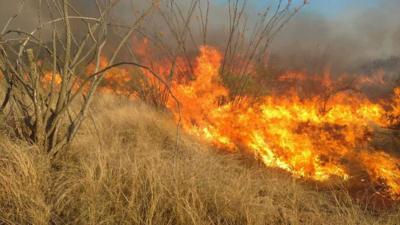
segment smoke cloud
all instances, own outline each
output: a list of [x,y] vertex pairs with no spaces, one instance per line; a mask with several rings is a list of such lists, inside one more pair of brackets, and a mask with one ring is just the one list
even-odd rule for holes
[[[286,69],[304,69],[315,72],[323,71],[327,67],[338,73],[365,70],[372,66],[383,67],[394,72],[400,68],[400,64],[396,57],[400,55],[400,15],[398,11],[400,7],[400,1],[394,0],[381,0],[373,8],[362,5],[349,4],[348,8],[335,17],[323,15],[307,10],[302,11],[283,27],[271,44],[270,48],[271,58],[270,63]],[[223,47],[228,29],[227,6],[219,2],[212,1],[208,24],[207,43]],[[147,0],[122,0],[117,6],[113,13],[113,19],[120,24],[130,24],[151,2]],[[36,0],[27,0],[23,9],[20,14],[10,26],[15,29],[32,30],[38,25],[37,15],[38,9]],[[22,1],[8,0],[1,0],[0,5],[0,27],[5,24],[7,20],[17,12]],[[159,16],[151,17],[144,28],[144,32],[168,35],[163,32],[166,26],[164,19]],[[73,0],[75,7],[84,14],[97,15],[95,0]],[[197,15],[191,25],[197,43],[201,45],[200,23]],[[246,16],[250,22],[258,13],[256,4],[252,4],[246,12]],[[179,3],[186,4],[190,1],[180,0]],[[45,15],[41,20],[47,20]]]
[[18,13],[19,16],[15,18],[10,27],[14,29],[19,29],[28,31],[34,29],[38,24],[37,16],[38,9],[35,5],[35,1],[29,1],[7,0],[2,0],[0,3],[0,28],[2,29],[9,19]]
[[[364,69],[374,61],[377,68],[380,64],[388,69],[400,69],[400,66],[393,66],[396,57],[400,55],[400,14],[397,12],[400,7],[400,1],[392,0],[383,0],[372,8],[366,8],[362,5],[351,6],[334,18],[320,14],[310,13],[301,13],[287,24],[277,36],[271,47],[272,58],[279,62],[284,67],[294,69],[306,69],[312,71],[320,71],[328,67],[338,73]],[[387,64],[385,59],[391,62]]]

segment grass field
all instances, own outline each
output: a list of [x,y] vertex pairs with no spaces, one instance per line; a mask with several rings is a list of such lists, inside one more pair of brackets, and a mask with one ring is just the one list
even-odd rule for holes
[[204,146],[192,138],[181,133],[178,150],[176,146],[176,126],[166,113],[158,113],[142,104],[103,95],[93,106],[85,123],[74,143],[65,154],[60,154],[53,160],[33,147],[12,140],[7,127],[1,126],[0,147],[0,224],[151,224],[155,225],[168,224],[229,224],[233,225],[250,224],[400,224],[400,211],[396,210],[382,214],[376,215],[352,201],[344,192],[332,191],[319,191],[280,172],[268,170],[238,154],[223,154]]

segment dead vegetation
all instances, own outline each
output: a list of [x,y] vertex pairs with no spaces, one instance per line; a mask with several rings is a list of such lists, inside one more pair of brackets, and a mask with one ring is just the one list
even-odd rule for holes
[[[102,3],[96,1],[97,17],[91,17],[80,14],[69,0],[57,1],[38,2],[37,18],[38,26],[31,31],[21,31],[10,27],[14,19],[19,16],[19,11],[5,23],[0,34],[0,72],[4,78],[6,86],[6,92],[0,107],[0,114],[7,114],[10,119],[16,135],[20,139],[37,146],[42,150],[54,155],[71,143],[82,123],[87,113],[95,92],[105,76],[105,72],[117,66],[128,65],[139,67],[150,72],[155,78],[159,78],[150,68],[133,62],[116,62],[121,50],[129,40],[134,32],[142,22],[156,7],[159,1],[150,1],[150,5],[140,13],[123,33],[122,39],[114,43],[116,47],[105,65],[101,65],[101,61],[105,56],[104,49],[110,45],[109,36],[111,11],[117,4],[109,0]],[[77,113],[71,114],[71,104],[80,104],[79,108],[75,106]],[[45,11],[50,20],[46,21],[40,20]],[[91,65],[95,68],[90,72],[84,71]],[[42,38],[46,33],[51,35],[51,39]],[[26,2],[22,1],[20,7],[21,11]]]
[[377,216],[362,208],[350,199],[329,191],[317,192],[280,173],[272,172],[256,165],[245,165],[237,155],[222,155],[210,150],[188,137],[182,137],[179,150],[175,150],[174,123],[164,114],[157,113],[142,104],[106,96],[96,101],[91,114],[97,122],[96,127],[88,120],[83,125],[73,145],[53,160],[46,154],[33,147],[11,141],[4,133],[1,137],[0,152],[1,156],[0,173],[0,220],[2,224],[227,224],[235,225],[244,224],[399,224],[400,220],[398,211]]
[[[174,97],[169,88],[178,56],[183,55],[190,68],[192,68],[188,48],[197,48],[200,44],[195,40],[192,25],[196,16],[201,18],[201,44],[207,44],[208,22],[210,5],[209,1],[192,0],[189,4],[156,0],[150,0],[146,2],[147,7],[137,12],[129,25],[122,26],[114,23],[113,17],[114,9],[119,1],[92,1],[92,6],[96,16],[87,16],[74,6],[78,5],[70,0],[56,1],[37,1],[37,17],[32,19],[38,23],[34,29],[26,31],[12,28],[13,21],[19,16],[26,2],[21,0],[19,11],[1,25],[0,40],[0,72],[4,78],[6,93],[0,104],[0,113],[7,115],[17,137],[55,156],[66,146],[71,144],[87,113],[95,92],[101,84],[107,71],[118,66],[127,65],[137,67],[151,76],[155,82],[143,85],[148,89],[142,97],[159,105],[165,104],[167,97]],[[242,76],[246,74],[251,61],[265,57],[271,39],[289,19],[301,9],[308,1],[296,7],[290,2],[279,0],[276,5],[271,4],[259,15],[249,37],[243,33],[249,25],[245,12],[249,1],[229,0],[229,33],[225,47],[224,62],[221,73],[236,73]],[[121,61],[122,51],[129,55],[131,59],[138,59],[137,54],[129,43],[134,36],[141,34],[151,39],[155,44],[164,46],[164,50],[159,52],[167,54],[171,66],[169,79],[166,81],[152,70],[151,66],[130,61]],[[167,31],[172,36],[165,40],[157,39],[153,30],[147,31],[142,28],[145,19],[154,13],[165,20]],[[239,66],[228,65],[234,61],[239,48],[243,50],[245,66],[239,65],[247,71],[235,71]],[[71,104],[81,104],[76,113],[71,112]],[[239,85],[246,83],[243,77]],[[89,73],[87,67],[94,67]],[[106,48],[112,49],[107,55]],[[146,24],[155,30],[157,27]],[[119,34],[113,36],[110,31]],[[242,89],[235,86],[235,90]]]
[[[99,9],[99,18],[82,16],[65,0],[51,2],[55,14],[47,24],[41,23],[39,28],[30,33],[7,29],[13,18],[6,23],[0,36],[0,64],[1,74],[5,79],[5,93],[1,96],[0,121],[0,224],[55,224],[213,224],[217,225],[262,224],[400,224],[400,217],[397,208],[378,216],[363,208],[343,192],[331,191],[316,191],[281,173],[243,162],[240,155],[221,155],[198,143],[190,137],[185,136],[179,137],[179,148],[176,148],[176,125],[166,113],[158,113],[143,104],[116,97],[95,95],[107,70],[120,65],[133,65],[149,72],[160,81],[157,92],[168,96],[168,86],[150,67],[130,62],[116,62],[121,49],[127,47],[126,42],[139,28],[138,24],[157,7],[158,1],[142,12],[124,32],[106,67],[100,67],[110,28],[109,11],[113,6],[113,1]],[[229,36],[225,48],[222,73],[237,75],[238,82],[233,83],[238,96],[249,82],[247,76],[250,61],[262,61],[265,57],[271,38],[303,5],[293,10],[281,0],[277,8],[268,8],[260,15],[249,42],[243,39],[243,33],[248,24],[243,12],[247,1],[229,0]],[[166,47],[171,61],[171,80],[174,73],[176,56],[183,55],[190,65],[188,45],[198,46],[188,26],[195,14],[200,12],[203,45],[207,43],[207,30],[209,1],[193,0],[189,5],[189,11],[182,14],[181,9],[173,0],[171,7],[157,12],[169,21],[168,28],[177,43]],[[70,21],[79,20],[86,28],[84,35],[75,35]],[[51,40],[46,42],[38,38],[43,25],[50,26]],[[238,65],[234,63],[237,52],[243,50],[244,65]],[[81,71],[94,64],[95,68],[89,75]],[[149,97],[154,101],[164,102],[157,93]],[[166,45],[163,41],[154,41],[155,37],[147,37],[160,45]],[[46,75],[50,74],[47,84],[41,81]],[[58,75],[62,79],[57,87],[56,82]]]

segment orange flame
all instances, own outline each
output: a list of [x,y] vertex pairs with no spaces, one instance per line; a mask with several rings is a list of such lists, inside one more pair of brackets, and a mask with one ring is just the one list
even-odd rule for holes
[[[293,91],[284,96],[267,96],[257,100],[244,96],[239,103],[226,102],[229,92],[219,81],[219,70],[222,58],[220,52],[210,46],[203,46],[197,59],[194,72],[195,80],[183,84],[174,83],[172,87],[176,96],[182,104],[182,109],[181,113],[183,126],[188,132],[218,147],[232,151],[244,150],[252,153],[259,157],[266,166],[279,168],[289,172],[298,177],[303,177],[319,181],[325,181],[333,178],[345,180],[351,179],[356,176],[357,171],[352,170],[355,164],[370,176],[370,180],[376,184],[384,186],[386,192],[391,194],[393,198],[400,198],[400,159],[383,152],[371,149],[368,144],[372,138],[373,125],[385,126],[390,125],[386,118],[387,112],[383,105],[372,102],[362,95],[349,92],[341,92],[332,96],[328,99],[320,97],[314,97],[303,100]],[[396,97],[394,103],[393,114],[399,115],[400,89],[395,89]],[[295,78],[306,79],[304,74],[289,73],[279,79],[291,79]],[[169,108],[177,115],[177,111],[172,100],[168,104]],[[331,85],[331,81],[325,75],[322,81],[325,86]]]
[[[318,181],[339,180],[347,181],[368,180],[380,189],[376,191],[388,195],[393,199],[400,200],[400,159],[387,151],[372,148],[370,144],[375,127],[389,127],[400,123],[400,87],[395,89],[393,98],[389,101],[377,103],[371,101],[360,93],[345,91],[323,96],[313,96],[305,99],[300,97],[298,92],[291,89],[280,95],[265,96],[261,98],[241,97],[240,101],[229,101],[229,90],[221,84],[220,69],[223,58],[218,50],[209,46],[202,46],[193,68],[194,79],[181,81],[175,77],[172,82],[171,89],[182,105],[180,113],[173,98],[167,98],[167,106],[177,119],[181,116],[183,128],[189,133],[221,149],[229,151],[245,151],[261,160],[268,167],[279,168],[296,176]],[[101,92],[130,96],[137,96],[131,85],[133,72],[126,69],[114,68],[106,73],[105,78],[106,84],[100,88]],[[325,89],[331,91],[333,84],[328,72],[319,77],[291,71],[277,78],[281,82],[294,80],[302,82],[309,80],[319,84]],[[145,60],[152,62],[152,68],[163,77],[167,77],[171,72],[171,67],[162,60]],[[178,58],[175,64],[181,68],[181,72],[189,71],[182,59]],[[142,57],[146,57],[146,52],[149,47],[147,40],[138,53]],[[142,73],[148,77],[151,83],[158,82],[144,69]],[[108,64],[105,57],[100,64],[101,69]],[[85,71],[89,74],[96,68],[92,65]],[[43,79],[50,83],[51,73]],[[56,76],[55,83],[59,84],[62,80]],[[369,80],[361,79],[360,83],[369,83]],[[381,80],[382,74],[377,77]]]

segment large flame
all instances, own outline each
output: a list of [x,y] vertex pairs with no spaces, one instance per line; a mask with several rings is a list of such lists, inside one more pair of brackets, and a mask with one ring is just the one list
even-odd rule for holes
[[[232,151],[244,150],[252,153],[261,160],[266,166],[280,168],[289,172],[296,176],[321,181],[332,179],[368,179],[373,183],[382,187],[379,191],[383,193],[388,193],[394,198],[398,198],[400,194],[400,159],[382,151],[370,148],[369,144],[374,126],[388,127],[387,112],[382,104],[373,103],[360,94],[349,92],[336,93],[328,98],[317,96],[302,100],[295,91],[289,91],[286,95],[276,96],[267,96],[257,100],[247,97],[243,97],[234,103],[226,101],[229,91],[220,82],[219,72],[222,58],[220,53],[212,47],[202,46],[194,71],[195,79],[186,83],[173,83],[173,90],[182,105],[181,115],[183,127],[190,133],[220,148]],[[391,113],[399,115],[399,103],[400,89],[395,89],[396,97],[393,102]],[[304,79],[305,75],[301,73],[289,73],[279,79],[299,78]],[[169,108],[178,115],[174,102],[169,101]],[[324,78],[322,82],[329,86],[328,80]],[[368,177],[358,177],[366,173]]]
[[[177,120],[181,118],[183,128],[189,133],[223,150],[232,151],[244,151],[253,155],[269,167],[282,169],[296,176],[317,181],[339,180],[357,182],[367,182],[375,187],[375,192],[400,201],[400,158],[389,151],[373,148],[370,143],[373,138],[374,129],[389,127],[400,124],[400,88],[396,88],[392,99],[377,103],[371,101],[360,93],[348,91],[332,92],[332,81],[327,73],[320,78],[300,72],[288,72],[280,76],[277,80],[301,82],[312,79],[330,94],[316,95],[304,98],[299,96],[298,89],[289,89],[278,94],[255,98],[242,96],[239,100],[230,101],[230,91],[221,83],[220,69],[223,58],[218,50],[209,46],[201,46],[199,55],[195,61],[193,70],[194,78],[189,80],[183,80],[176,76],[170,87],[182,106],[179,111],[174,100],[167,97],[166,104]],[[105,74],[106,84],[101,87],[99,91],[129,96],[138,96],[131,86],[133,70],[114,68]],[[146,60],[151,63],[154,70],[170,80],[173,70],[164,60]],[[359,83],[378,83],[383,82],[381,70],[375,78],[361,79]],[[184,73],[190,70],[186,67],[183,59],[177,58],[175,63]],[[150,84],[158,84],[147,70],[141,72],[148,77]],[[148,44],[141,48],[138,54],[146,59]],[[101,69],[109,62],[104,58],[100,64]],[[51,73],[44,77],[45,82],[51,82]],[[87,67],[88,74],[94,71],[95,65]],[[58,74],[55,78],[56,85],[62,82]]]

